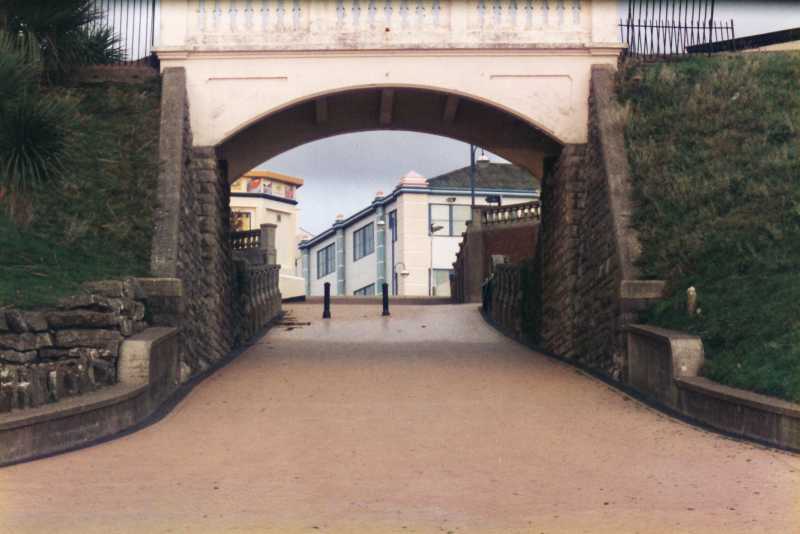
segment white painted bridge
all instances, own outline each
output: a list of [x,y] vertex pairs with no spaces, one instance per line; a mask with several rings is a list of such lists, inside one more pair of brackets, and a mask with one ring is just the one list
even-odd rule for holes
[[341,133],[380,129],[400,129],[438,134],[477,144],[541,175],[544,158],[557,154],[563,144],[586,143],[590,70],[593,64],[616,64],[619,52],[616,2],[581,0],[492,1],[480,2],[454,0],[254,1],[161,0],[160,33],[156,49],[163,69],[182,67],[186,70],[194,146],[216,147],[233,178],[277,154],[303,143]]

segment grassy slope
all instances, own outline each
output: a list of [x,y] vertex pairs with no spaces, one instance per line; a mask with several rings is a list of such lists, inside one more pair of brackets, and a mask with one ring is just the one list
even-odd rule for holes
[[[724,383],[800,402],[800,54],[756,54],[734,57],[696,57],[674,63],[632,66],[621,72],[620,98],[630,106],[627,140],[638,204],[635,220],[643,241],[642,269],[648,277],[669,279],[675,296],[651,311],[649,322],[698,334],[704,339],[707,361],[705,376]],[[685,312],[687,288],[693,284],[698,290],[700,314],[690,319]]]
[[79,148],[76,164],[58,183],[35,195],[35,220],[28,229],[17,229],[0,211],[0,307],[9,305],[31,308],[52,304],[57,298],[74,292],[83,281],[146,274],[148,270],[153,206],[155,202],[160,86],[154,82],[142,85],[124,86],[111,85],[87,86],[68,90],[80,100],[81,122],[76,130],[76,142]]

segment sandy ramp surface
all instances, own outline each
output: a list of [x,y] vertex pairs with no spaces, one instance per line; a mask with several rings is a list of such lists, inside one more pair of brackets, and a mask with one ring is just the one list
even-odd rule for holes
[[141,532],[234,533],[356,532],[551,533],[703,533],[800,532],[800,460],[798,456],[724,438],[671,419],[576,371],[508,340],[483,323],[475,306],[394,306],[390,318],[381,318],[377,306],[335,306],[331,321],[320,320],[320,306],[293,305],[288,308],[293,320],[312,324],[276,327],[229,365],[196,387],[165,419],[139,432],[95,447],[0,470],[0,533],[126,533]]

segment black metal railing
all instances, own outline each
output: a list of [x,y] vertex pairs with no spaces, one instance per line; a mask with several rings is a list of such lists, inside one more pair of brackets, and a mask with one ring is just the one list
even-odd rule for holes
[[719,41],[730,41],[735,39],[734,21],[718,21],[714,20],[715,10],[715,0],[629,0],[627,18],[621,19],[619,25],[622,42],[627,43],[626,55],[636,57],[655,57],[695,53],[698,47]]
[[155,57],[153,50],[157,34],[160,0],[95,0],[95,6],[100,15],[96,23],[96,27],[108,29],[117,37],[121,54],[119,63],[128,65],[139,64],[149,64],[155,66]]

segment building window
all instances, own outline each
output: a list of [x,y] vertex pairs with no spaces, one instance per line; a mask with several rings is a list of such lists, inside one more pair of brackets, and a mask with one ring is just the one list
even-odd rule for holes
[[471,220],[471,206],[465,205],[429,204],[429,235],[450,236],[461,236],[466,230],[466,223]]
[[289,199],[294,199],[295,195],[294,194],[295,190],[295,186],[286,186],[285,193],[285,197]]
[[374,252],[374,223],[369,223],[369,224],[361,228],[353,233],[353,259],[356,261]]
[[395,210],[388,213],[388,223],[391,234],[391,242],[397,242],[398,235],[397,222],[397,211]]
[[375,296],[375,284],[371,284],[364,287],[354,291],[355,296]]
[[335,255],[336,257],[335,242],[317,252],[317,279],[321,278],[335,271]]
[[449,269],[433,269],[431,279],[431,296],[451,296],[450,279],[450,275],[454,271]]
[[251,213],[247,211],[231,211],[231,218],[232,226],[234,231],[247,231],[251,230]]

